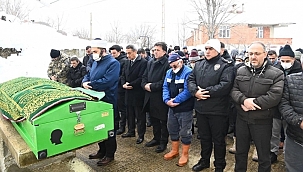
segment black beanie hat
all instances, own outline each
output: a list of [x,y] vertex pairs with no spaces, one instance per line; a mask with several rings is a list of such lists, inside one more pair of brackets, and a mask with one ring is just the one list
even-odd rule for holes
[[51,50],[50,54],[51,58],[56,58],[60,56],[60,51],[59,50],[51,49]]
[[282,50],[279,52],[279,57],[282,56],[286,56],[295,57],[295,55],[293,51],[289,45],[286,45],[282,48],[284,49],[280,49]]

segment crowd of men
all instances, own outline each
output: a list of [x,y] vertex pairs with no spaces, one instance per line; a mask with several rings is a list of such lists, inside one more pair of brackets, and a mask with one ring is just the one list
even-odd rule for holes
[[[192,140],[193,114],[197,117],[198,136],[201,144],[201,159],[192,167],[192,171],[200,171],[210,167],[210,157],[214,149],[214,164],[216,172],[223,172],[226,165],[226,134],[234,132],[234,144],[228,151],[235,154],[235,172],[247,171],[247,163],[250,144],[254,143],[256,148],[253,160],[258,161],[258,172],[271,172],[271,164],[277,161],[277,155],[282,137],[285,160],[286,170],[292,172],[301,172],[303,167],[303,82],[302,65],[289,45],[282,47],[279,52],[268,50],[262,42],[253,42],[246,51],[231,50],[230,56],[224,44],[217,39],[211,39],[205,42],[205,51],[194,49],[189,53],[186,46],[181,51],[179,46],[169,47],[163,42],[158,42],[150,49],[138,49],[133,45],[127,45],[124,53],[122,46],[114,45],[106,51],[106,42],[96,37],[86,49],[86,55],[83,59],[83,63],[76,57],[69,58],[64,53],[53,49],[50,53],[52,60],[49,66],[48,75],[50,79],[74,87],[79,87],[105,92],[105,97],[101,100],[113,104],[116,135],[113,137],[99,143],[99,149],[96,153],[89,155],[89,159],[101,159],[96,163],[101,166],[106,165],[114,160],[114,156],[117,148],[116,136],[120,134],[122,138],[137,137],[136,144],[143,143],[147,125],[153,127],[153,139],[148,141],[144,146],[149,147],[156,147],[155,152],[159,153],[164,152],[170,139],[172,149],[163,156],[166,161],[180,156],[177,166],[182,167],[188,163],[190,145]],[[181,143],[181,156],[179,149]]]

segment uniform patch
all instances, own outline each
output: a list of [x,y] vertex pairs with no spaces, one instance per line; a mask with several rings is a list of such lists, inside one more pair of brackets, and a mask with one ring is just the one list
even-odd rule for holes
[[215,71],[219,69],[220,69],[220,64],[216,64],[214,67],[214,69]]

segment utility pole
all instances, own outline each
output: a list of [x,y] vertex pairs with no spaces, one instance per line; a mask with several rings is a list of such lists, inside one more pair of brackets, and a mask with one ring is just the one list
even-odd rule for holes
[[164,43],[165,41],[165,0],[162,0],[162,30],[161,39]]
[[90,40],[92,40],[92,12],[90,12]]

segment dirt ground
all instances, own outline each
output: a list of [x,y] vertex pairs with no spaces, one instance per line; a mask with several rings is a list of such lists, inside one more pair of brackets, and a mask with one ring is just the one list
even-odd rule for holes
[[[118,146],[117,151],[115,156],[115,160],[106,166],[101,167],[96,165],[98,160],[92,160],[88,159],[88,155],[97,151],[97,144],[93,144],[89,146],[77,150],[77,157],[83,161],[90,166],[90,167],[98,172],[138,172],[187,172],[192,171],[191,168],[197,163],[200,158],[200,142],[196,137],[197,135],[196,131],[193,137],[193,142],[190,149],[189,162],[185,167],[179,167],[175,164],[178,162],[178,158],[174,159],[170,161],[165,161],[162,156],[169,151],[171,146],[169,142],[167,150],[162,153],[155,153],[155,147],[150,148],[144,147],[145,143],[152,139],[152,128],[148,126],[144,142],[141,144],[136,144],[136,137],[126,138],[121,138],[121,136],[117,136],[117,140]],[[227,145],[227,151],[226,155],[227,165],[224,172],[230,172],[234,171],[235,160],[233,154],[228,153],[228,149],[232,146],[233,141],[231,136],[226,137]],[[278,162],[272,165],[272,172],[285,172],[285,163],[284,165],[282,150],[280,150],[278,158]],[[257,171],[258,163],[251,160],[254,146],[251,145],[248,162],[248,172],[253,172]],[[211,163],[211,167],[208,169],[202,171],[207,172],[214,171],[213,163]],[[213,155],[212,160],[213,162]]]

